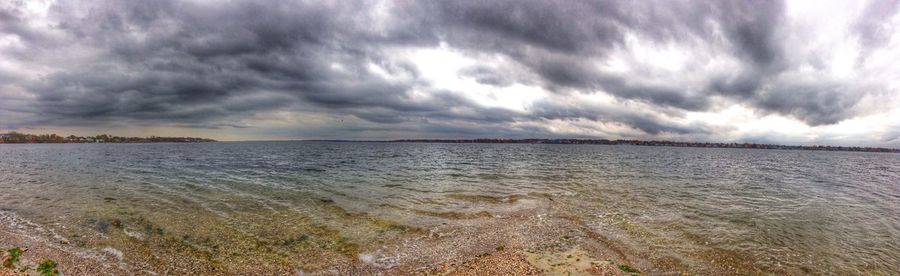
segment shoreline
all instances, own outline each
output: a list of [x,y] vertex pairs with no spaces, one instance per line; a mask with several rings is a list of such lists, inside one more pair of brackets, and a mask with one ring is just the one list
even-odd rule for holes
[[[0,211],[0,245],[1,253],[5,258],[7,250],[13,247],[19,247],[26,251],[22,254],[17,267],[35,267],[42,259],[47,258],[54,260],[58,263],[58,267],[63,274],[84,275],[121,275],[134,274],[113,256],[94,250],[79,248],[69,244],[68,240],[60,236],[53,231],[19,217],[11,212],[7,211]],[[19,275],[6,268],[0,267],[0,275]]]
[[233,266],[228,270],[190,270],[190,263],[197,261],[186,255],[180,264],[169,263],[158,266],[129,259],[130,252],[125,248],[81,248],[42,226],[34,224],[7,211],[0,213],[0,245],[5,249],[15,246],[29,248],[22,258],[22,265],[32,265],[45,256],[56,260],[60,271],[65,274],[116,275],[128,274],[187,273],[229,274],[260,273],[289,275],[304,274],[385,274],[480,275],[486,271],[528,275],[556,274],[570,272],[574,275],[621,275],[622,271],[618,266],[624,264],[640,268],[647,266],[649,262],[625,258],[602,242],[584,233],[578,233],[577,227],[565,218],[552,216],[536,211],[550,206],[537,206],[524,210],[518,210],[486,218],[461,219],[459,225],[447,225],[429,229],[429,233],[402,241],[393,248],[389,246],[375,251],[361,250],[354,256],[318,269],[303,265],[288,265],[274,271],[271,266],[255,264]]
[[[152,251],[117,242],[123,237],[129,242],[148,243],[148,237],[140,237],[129,231],[128,221],[114,222],[98,242],[86,242],[81,238],[70,240],[49,227],[35,224],[8,211],[0,211],[0,246],[4,251],[13,246],[28,247],[21,264],[32,266],[45,256],[57,260],[61,273],[74,275],[144,275],[196,273],[210,275],[258,274],[277,275],[482,275],[486,272],[496,274],[534,275],[633,275],[635,271],[648,275],[715,274],[803,274],[809,272],[800,267],[787,267],[763,269],[756,266],[754,258],[744,253],[715,248],[689,255],[679,255],[673,250],[664,249],[667,245],[635,243],[622,235],[653,237],[634,224],[618,230],[607,228],[597,229],[559,207],[571,204],[561,197],[541,199],[537,196],[502,202],[516,206],[487,216],[459,216],[448,219],[453,223],[419,227],[392,222],[386,218],[363,216],[336,206],[328,207],[343,216],[381,224],[384,228],[406,233],[404,237],[391,242],[373,241],[369,244],[357,244],[355,240],[321,244],[328,247],[303,247],[310,251],[296,255],[285,255],[283,259],[272,259],[260,252],[271,250],[263,247],[222,258],[208,259],[190,252],[175,250],[161,243],[150,247],[167,251],[161,255],[142,255]],[[79,227],[71,224],[54,226],[65,228]],[[195,246],[182,243],[175,249]],[[315,200],[330,205],[333,201]],[[695,243],[700,241],[683,240],[679,242]],[[658,248],[649,251],[646,245]],[[239,246],[234,243],[221,246]]]

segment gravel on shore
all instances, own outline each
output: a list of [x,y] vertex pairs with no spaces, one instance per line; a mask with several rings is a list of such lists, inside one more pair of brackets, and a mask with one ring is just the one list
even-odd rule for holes
[[[211,275],[222,274],[273,274],[328,275],[335,274],[372,275],[376,274],[399,275],[618,275],[622,273],[615,264],[635,261],[626,259],[602,240],[584,232],[573,220],[553,214],[553,210],[543,201],[519,200],[515,209],[489,217],[457,220],[453,223],[431,228],[429,232],[405,241],[393,249],[360,252],[359,257],[346,263],[312,270],[287,266],[275,271],[257,264],[231,271],[192,271]],[[8,212],[0,212],[0,248],[22,247],[28,249],[27,254],[23,254],[21,264],[33,267],[44,258],[56,259],[60,273],[71,275],[143,275],[166,274],[165,267],[142,263],[122,257],[124,248],[85,248],[73,244],[51,230],[18,217]]]

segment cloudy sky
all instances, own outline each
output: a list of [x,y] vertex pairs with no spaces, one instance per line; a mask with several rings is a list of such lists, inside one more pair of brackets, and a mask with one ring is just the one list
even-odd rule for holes
[[350,139],[522,137],[622,138],[853,145],[900,146],[900,1],[547,1],[515,0],[467,1],[86,1],[0,0],[0,131],[18,130],[32,133],[146,135],[193,135],[229,140],[284,139]]

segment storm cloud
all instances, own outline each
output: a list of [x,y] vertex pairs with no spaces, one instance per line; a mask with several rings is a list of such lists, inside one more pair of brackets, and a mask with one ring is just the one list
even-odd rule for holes
[[[900,111],[900,72],[892,63],[900,60],[898,1],[847,2],[812,5],[778,1],[342,1],[6,1],[0,9],[0,129],[81,127],[96,130],[117,123],[207,130],[212,137],[224,133],[288,133],[287,138],[328,138],[585,137],[726,140],[758,139],[765,133],[789,142],[839,141],[841,136],[864,137],[846,143],[894,144]],[[861,121],[873,127],[860,133],[840,133],[846,124]],[[767,122],[779,122],[782,126],[766,128]]]

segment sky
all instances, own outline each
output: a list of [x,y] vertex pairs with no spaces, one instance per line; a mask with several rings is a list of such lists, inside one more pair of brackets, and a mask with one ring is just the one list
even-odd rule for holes
[[457,138],[592,138],[883,146],[900,147],[900,1],[576,1],[493,0],[489,1],[242,1],[0,0],[0,131],[89,135],[104,133],[133,136],[198,136],[226,140]]

